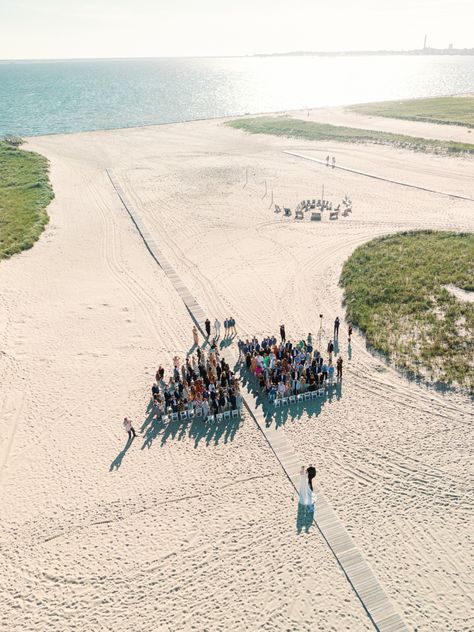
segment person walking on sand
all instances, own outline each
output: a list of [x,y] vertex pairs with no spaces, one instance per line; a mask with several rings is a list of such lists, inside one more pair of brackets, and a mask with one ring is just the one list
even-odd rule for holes
[[332,167],[334,170],[336,163],[336,159],[333,155],[332,160]]
[[193,341],[195,346],[197,347],[199,346],[199,342],[198,333],[196,326],[193,326],[192,332],[193,336]]
[[351,343],[352,331],[352,325],[350,322],[348,325],[348,340],[349,344]]
[[220,321],[216,318],[214,322],[215,337],[216,341],[220,336],[220,331],[221,325]]
[[128,434],[128,441],[132,440],[136,437],[136,433],[134,428],[133,427],[131,420],[126,417],[125,416],[123,423],[124,428],[125,430]]
[[209,319],[207,318],[205,322],[205,331],[206,329],[207,338],[209,338],[211,333],[211,323]]
[[334,339],[338,339],[338,335],[340,323],[340,320],[337,316],[334,322]]
[[326,166],[329,167],[330,156],[328,155],[327,154],[326,161]]
[[338,380],[342,379],[342,374],[343,360],[341,356],[339,356],[339,358],[337,360],[337,378]]
[[282,342],[285,342],[286,340],[286,333],[284,324],[280,325],[280,334]]
[[316,470],[312,464],[310,464],[306,471],[307,472],[308,480],[308,484],[312,492],[314,491],[313,488],[313,479],[315,478],[316,474]]

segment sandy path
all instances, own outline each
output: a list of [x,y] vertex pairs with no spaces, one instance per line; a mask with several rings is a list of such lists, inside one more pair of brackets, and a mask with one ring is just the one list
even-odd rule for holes
[[443,140],[450,140],[474,144],[474,130],[463,126],[430,123],[426,122],[387,118],[387,117],[370,116],[358,113],[344,107],[333,107],[331,108],[317,108],[309,110],[303,110],[291,112],[290,115],[296,118],[330,124],[377,131],[382,131],[418,137]]
[[[169,261],[210,315],[235,315],[240,332],[271,333],[284,321],[291,336],[315,331],[320,310],[329,322],[341,311],[340,268],[350,251],[373,236],[408,228],[473,229],[473,204],[373,181],[287,156],[281,150],[298,147],[322,157],[329,152],[360,170],[371,168],[435,188],[443,178],[450,189],[471,194],[472,162],[372,147],[315,144],[244,135],[213,121],[152,128],[37,138],[31,145],[51,158],[56,199],[51,208],[52,223],[35,249],[1,265],[0,378],[9,385],[2,406],[2,468],[0,483],[2,511],[1,565],[10,581],[0,600],[2,622],[12,630],[64,630],[64,616],[71,630],[277,629],[366,630],[370,623],[316,532],[296,537],[296,498],[258,431],[246,420],[223,435],[197,428],[161,428],[148,450],[135,443],[114,472],[108,470],[124,443],[119,421],[125,412],[143,421],[148,389],[156,364],[188,349],[190,320],[169,282],[148,255],[105,176],[104,169],[111,166]],[[347,373],[340,399],[296,420],[279,418],[302,461],[316,460],[323,489],[408,623],[420,630],[472,630],[472,569],[466,552],[472,549],[472,413],[469,402],[409,383],[366,351],[362,338],[355,336],[350,361],[345,343],[341,345]],[[301,198],[317,197],[323,181],[329,198],[351,193],[354,216],[334,224],[285,221],[268,210],[269,197],[263,198],[265,179],[277,202],[293,205]]]

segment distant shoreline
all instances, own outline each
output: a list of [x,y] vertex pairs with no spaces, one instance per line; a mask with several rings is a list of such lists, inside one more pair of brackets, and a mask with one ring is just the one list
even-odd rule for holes
[[295,51],[264,53],[258,53],[243,55],[211,55],[177,56],[135,57],[96,57],[74,58],[36,58],[38,59],[24,58],[0,59],[0,64],[5,63],[25,63],[91,61],[127,61],[175,59],[233,59],[263,57],[286,57],[309,56],[334,57],[357,56],[438,56],[442,55],[459,56],[474,56],[474,48],[459,48],[445,49],[427,48],[425,49],[402,50],[350,51]]
[[335,51],[331,52],[317,51],[293,51],[282,53],[265,53],[252,55],[255,57],[268,57],[291,56],[321,56],[328,57],[351,56],[432,56],[446,55],[450,56],[457,55],[474,55],[474,48],[466,48],[458,49],[450,48],[446,49],[424,48],[426,49],[402,50],[397,50],[393,51],[389,50],[367,51]]

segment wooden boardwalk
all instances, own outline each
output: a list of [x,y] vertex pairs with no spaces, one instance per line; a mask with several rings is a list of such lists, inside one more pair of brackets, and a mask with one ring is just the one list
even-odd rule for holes
[[[450,197],[470,201],[474,201],[474,198],[460,194],[447,192],[436,190],[405,182],[391,179],[366,172],[343,166],[335,165],[334,169],[337,169],[365,176],[370,178],[392,183],[397,185],[416,189],[436,194]],[[305,155],[298,152],[288,150],[284,150],[283,153],[321,164],[326,166],[326,161],[310,156]],[[330,164],[329,168],[333,168]]]
[[[315,524],[334,556],[374,626],[379,632],[407,632],[408,628],[396,610],[368,564],[320,489],[316,486]],[[202,309],[159,249],[135,210],[126,197],[112,170],[106,171],[124,207],[130,216],[152,257],[168,276],[184,303],[193,321],[204,336],[203,327],[205,317]],[[295,453],[287,438],[283,428],[267,427],[262,411],[258,408],[254,397],[249,390],[244,398],[244,405],[262,433],[294,488],[298,493],[300,477],[301,461]]]

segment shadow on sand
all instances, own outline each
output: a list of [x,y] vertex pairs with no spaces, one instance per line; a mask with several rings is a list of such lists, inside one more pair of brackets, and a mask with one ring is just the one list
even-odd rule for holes
[[110,466],[109,471],[118,470],[122,463],[122,461],[129,448],[130,448],[132,444],[134,439],[132,438],[127,440],[127,442],[125,446],[112,462]]
[[314,525],[314,505],[309,506],[298,503],[297,517],[296,522],[296,526],[297,534],[300,534],[303,530],[307,533],[309,533],[310,528]]
[[311,417],[315,416],[319,416],[324,405],[328,402],[330,403],[333,399],[340,400],[342,396],[342,380],[333,383],[333,385],[327,387],[326,391],[323,397],[319,397],[315,399],[298,401],[275,409],[274,403],[270,403],[266,394],[260,390],[258,382],[254,376],[248,373],[245,367],[240,373],[241,382],[243,387],[248,391],[255,400],[257,408],[261,408],[265,419],[266,426],[270,427],[273,421],[276,428],[282,426],[290,419],[300,419],[303,415]]
[[233,440],[240,426],[242,421],[240,417],[236,417],[229,419],[218,421],[206,421],[201,418],[171,421],[171,420],[164,422],[160,419],[153,419],[153,413],[150,414],[144,422],[142,426],[142,430],[146,430],[144,433],[142,449],[149,448],[158,440],[162,447],[166,442],[172,440],[181,440],[187,437],[194,440],[194,447],[198,447],[201,442],[204,442],[206,446],[222,443],[227,443]]

